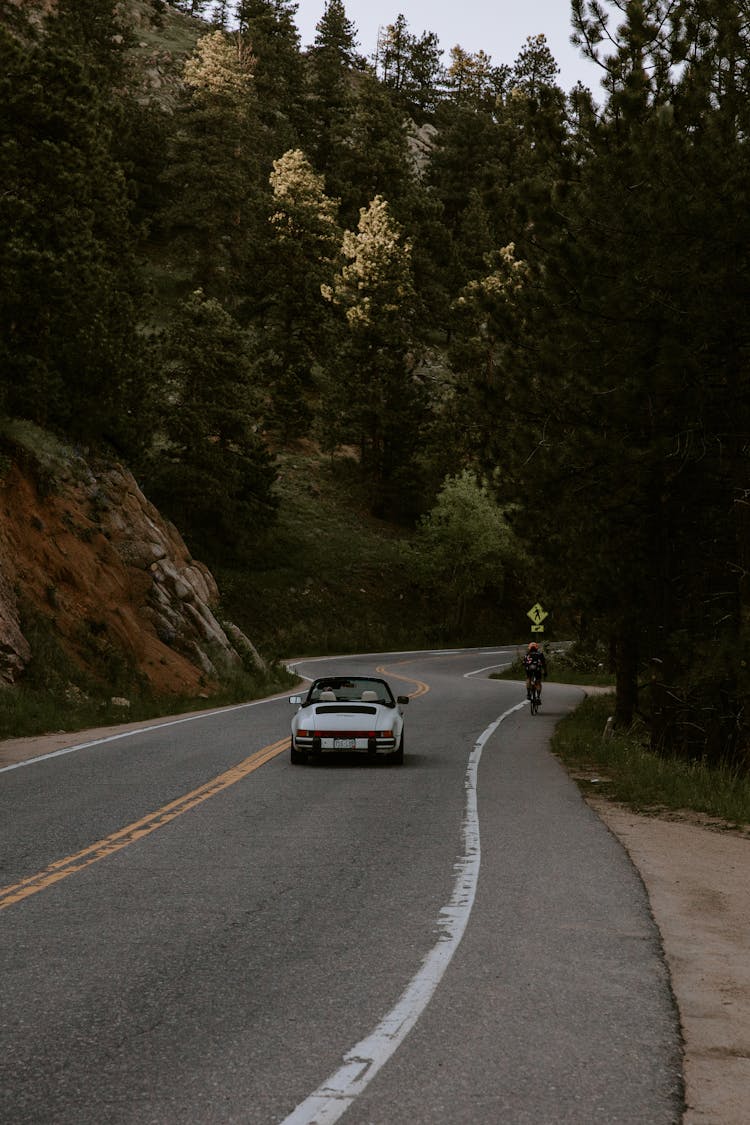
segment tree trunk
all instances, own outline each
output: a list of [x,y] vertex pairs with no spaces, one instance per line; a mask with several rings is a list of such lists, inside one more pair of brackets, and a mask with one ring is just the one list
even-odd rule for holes
[[615,722],[618,727],[629,727],[632,723],[638,697],[637,673],[638,669],[638,641],[635,631],[626,625],[621,625],[614,638],[616,689]]

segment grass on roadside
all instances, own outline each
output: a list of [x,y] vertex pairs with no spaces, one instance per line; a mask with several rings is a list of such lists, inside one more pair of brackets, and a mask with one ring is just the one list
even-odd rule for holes
[[628,732],[615,731],[608,737],[603,737],[607,721],[613,710],[613,696],[589,696],[574,712],[559,723],[552,741],[552,750],[557,755],[586,794],[595,793],[625,804],[640,812],[689,811],[714,818],[729,828],[750,827],[750,778],[730,768],[709,768],[702,762],[663,757],[651,752],[646,742],[645,731],[636,727]]
[[[591,672],[575,667],[572,663],[554,653],[551,655],[547,652],[548,666],[548,681],[553,682],[584,686],[613,687],[613,675],[604,668]],[[522,657],[519,655],[508,668],[500,672],[491,674],[491,678],[504,680],[525,681],[526,677],[522,664]]]
[[224,681],[218,691],[206,692],[198,696],[155,695],[144,677],[128,664],[124,654],[113,649],[100,657],[100,678],[96,678],[72,658],[63,647],[49,622],[26,606],[23,620],[24,634],[29,641],[33,655],[20,685],[0,687],[0,739],[34,736],[51,732],[81,730],[219,707],[263,697],[292,686],[296,681],[282,665],[269,664],[266,672],[250,665],[238,671]]
[[112,703],[112,697],[85,693],[71,683],[63,693],[53,693],[37,687],[0,688],[0,739],[35,736],[53,732],[82,730],[145,720],[203,710],[219,708],[260,698],[292,687],[297,681],[282,668],[274,668],[265,676],[241,675],[211,696],[155,696],[130,692],[126,695],[127,705]]

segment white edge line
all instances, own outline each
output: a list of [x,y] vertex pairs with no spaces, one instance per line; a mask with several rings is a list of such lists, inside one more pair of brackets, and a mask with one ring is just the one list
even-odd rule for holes
[[167,721],[146,726],[139,727],[94,740],[78,744],[40,755],[0,768],[0,773],[21,768],[59,757],[92,747],[98,746],[168,727],[212,717],[232,711],[253,707],[285,696],[276,696],[240,704],[231,705],[218,709]]
[[511,667],[513,661],[491,665],[464,674],[463,678],[468,678],[496,668],[506,668]]
[[[22,768],[28,767],[82,750],[120,740],[167,727],[212,717],[232,711],[257,706],[289,696],[286,691],[270,697],[208,711],[197,714],[122,732],[102,738],[85,742],[33,757],[0,768],[0,774]],[[373,656],[398,655],[415,655],[423,653],[433,653],[444,654],[448,650],[414,650],[405,652],[356,654],[351,656],[308,658],[301,658],[286,665],[288,671],[293,672],[305,680],[311,679],[296,670],[296,664]],[[466,650],[450,650],[460,652]]]
[[419,970],[409,983],[396,1004],[373,1031],[345,1054],[341,1066],[283,1120],[280,1125],[329,1125],[339,1119],[401,1044],[428,1005],[464,934],[473,905],[478,881],[481,854],[477,798],[477,774],[484,744],[505,718],[526,705],[524,701],[506,711],[481,733],[469,757],[465,778],[466,802],[463,826],[464,853],[454,866],[458,872],[450,901],[440,912],[437,924],[439,934],[437,943],[426,955]]

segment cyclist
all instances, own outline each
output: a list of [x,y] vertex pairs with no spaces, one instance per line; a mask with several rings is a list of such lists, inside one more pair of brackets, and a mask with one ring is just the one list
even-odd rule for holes
[[531,699],[531,690],[533,682],[538,685],[538,693],[541,698],[542,683],[541,685],[542,676],[547,677],[547,666],[546,657],[535,641],[529,643],[527,652],[522,661],[527,678],[527,699]]

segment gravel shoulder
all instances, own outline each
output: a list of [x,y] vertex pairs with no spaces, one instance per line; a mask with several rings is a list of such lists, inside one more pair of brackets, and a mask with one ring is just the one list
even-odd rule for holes
[[[682,1125],[748,1125],[750,1100],[750,832],[735,831],[697,816],[646,816],[598,797],[590,797],[589,804],[625,848],[643,880],[660,932],[683,1028],[686,1107]],[[64,733],[0,742],[0,769],[32,758],[150,724],[134,723],[74,734]],[[154,720],[153,725],[169,720]]]
[[593,797],[589,803],[626,849],[646,886],[654,918],[660,930],[680,1016],[684,1041],[684,1068],[686,1107],[682,1125],[747,1125],[750,1117],[750,836],[689,816],[671,819],[642,815],[602,799]]

